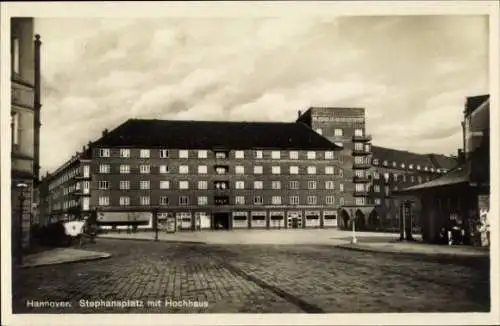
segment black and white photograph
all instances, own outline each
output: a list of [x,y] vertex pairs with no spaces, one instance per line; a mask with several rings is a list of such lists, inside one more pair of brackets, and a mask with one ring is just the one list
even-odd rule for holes
[[2,3],[2,104],[1,108],[2,160],[2,275],[2,320],[4,325],[39,324],[213,324],[405,324],[498,323],[498,178],[498,4],[494,1],[437,1],[381,3],[349,1],[315,2],[187,2],[103,3]]

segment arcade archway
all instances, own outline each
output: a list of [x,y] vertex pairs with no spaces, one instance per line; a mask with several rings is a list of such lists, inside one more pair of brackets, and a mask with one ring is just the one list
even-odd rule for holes
[[377,211],[375,210],[376,209],[372,210],[368,217],[368,228],[372,230],[376,230],[380,228],[381,226],[381,221]]
[[357,210],[355,214],[355,216],[356,226],[355,224],[356,229],[361,230],[365,230],[366,228],[365,220],[365,216],[361,210]]
[[342,228],[346,229],[349,228],[350,222],[350,217],[347,211],[343,209],[340,212],[340,219],[342,224]]

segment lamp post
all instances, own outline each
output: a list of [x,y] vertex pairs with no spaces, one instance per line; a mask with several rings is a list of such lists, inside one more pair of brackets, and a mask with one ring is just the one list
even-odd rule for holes
[[22,266],[22,249],[23,225],[24,205],[24,201],[26,198],[24,191],[29,187],[26,183],[19,183],[15,186],[19,191],[19,225],[18,232],[19,232],[17,244],[17,256],[18,264]]
[[355,230],[355,221],[356,219],[354,215],[353,216],[353,211],[351,208],[350,212],[351,210],[352,227],[352,239],[351,243],[354,244],[358,243],[357,242],[357,240]]

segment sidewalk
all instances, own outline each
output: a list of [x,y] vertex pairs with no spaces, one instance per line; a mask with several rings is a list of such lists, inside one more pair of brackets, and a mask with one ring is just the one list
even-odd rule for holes
[[55,248],[53,249],[27,255],[23,257],[23,261],[22,268],[36,267],[50,265],[84,261],[108,258],[112,255],[111,254],[102,252],[98,252],[86,250],[70,248]]

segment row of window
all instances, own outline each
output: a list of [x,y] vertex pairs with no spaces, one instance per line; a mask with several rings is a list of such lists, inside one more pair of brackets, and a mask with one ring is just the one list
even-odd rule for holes
[[[139,149],[139,158],[151,158],[151,149]],[[98,150],[99,157],[111,157],[111,150],[108,148],[102,148]],[[219,159],[225,159],[229,158],[229,152],[223,151],[215,151],[215,157]],[[167,158],[171,157],[170,152],[173,150],[159,149],[159,158]],[[131,149],[120,149],[120,158],[131,158]],[[189,158],[190,150],[178,150],[178,158],[186,159]],[[208,150],[197,150],[197,154],[196,157],[200,159],[204,159],[208,158]],[[241,150],[237,150],[232,153],[234,153],[233,158],[238,159],[245,159],[245,151]],[[330,160],[335,158],[335,151],[324,151],[323,159]],[[282,151],[270,151],[270,155],[271,159],[282,159]],[[316,151],[306,151],[306,158],[312,160],[317,159],[318,156]],[[299,151],[288,151],[288,158],[294,160],[299,158]],[[264,151],[258,150],[254,152],[253,157],[257,159],[264,159]]]
[[62,184],[70,180],[79,174],[80,169],[78,167],[70,169],[62,174],[56,179],[49,183],[48,189],[50,191]]
[[[283,196],[271,196],[269,204],[280,205],[284,204]],[[139,205],[144,206],[152,205],[150,196],[139,196]],[[131,197],[127,196],[121,196],[119,199],[119,206],[127,206],[131,205]],[[111,205],[109,196],[100,196],[98,202],[99,206],[109,206]],[[306,196],[306,205],[318,205],[318,196]],[[288,203],[291,205],[300,205],[300,196],[288,196]],[[178,205],[190,205],[190,201],[188,196],[178,196]],[[234,201],[235,205],[243,205],[247,204],[245,196],[235,196]],[[264,205],[264,197],[260,195],[255,195],[253,199],[252,203],[256,205]],[[198,196],[196,205],[208,205],[208,196]],[[324,204],[329,205],[335,205],[335,196],[324,196]],[[160,196],[158,204],[161,205],[170,205],[169,197],[165,196]],[[339,201],[340,206],[344,204],[344,198],[340,196]]]
[[[111,164],[101,164],[99,167],[99,173],[103,174],[107,174],[111,173]],[[215,169],[216,174],[222,175],[229,173],[229,166],[216,166]],[[139,166],[139,172],[142,174],[147,174],[151,173],[151,165],[144,164]],[[159,174],[167,174],[173,171],[166,165],[159,165],[157,170]],[[131,169],[130,165],[122,164],[119,168],[121,174],[131,174]],[[190,170],[188,165],[180,165],[177,172],[180,174],[189,174]],[[199,165],[197,168],[197,174],[208,174],[208,165]],[[306,174],[317,174],[318,170],[316,166],[307,166],[305,170]],[[290,166],[288,170],[288,174],[299,174],[301,169],[297,166]],[[253,166],[253,174],[264,174],[264,166]],[[335,174],[335,168],[332,166],[326,166],[324,169],[324,174],[332,175]],[[281,174],[282,170],[281,166],[272,166],[270,170],[271,174]],[[245,174],[245,166],[235,166],[234,170],[235,174]],[[343,170],[338,167],[338,175],[343,177]]]
[[[429,167],[427,166],[421,167],[421,165],[410,164],[406,165],[405,163],[401,163],[399,166],[396,161],[393,161],[391,166],[387,160],[383,160],[385,161],[382,161],[382,165],[388,167],[393,166],[391,167],[396,168],[400,167],[401,169],[405,169],[421,171],[432,172],[445,173],[449,170],[445,169],[436,169],[433,167]],[[378,165],[380,164],[380,160],[376,158],[372,158],[372,164],[374,165]]]

